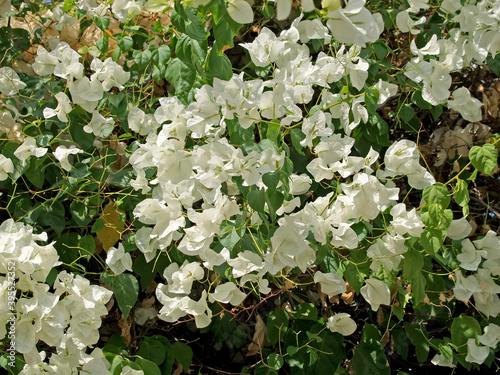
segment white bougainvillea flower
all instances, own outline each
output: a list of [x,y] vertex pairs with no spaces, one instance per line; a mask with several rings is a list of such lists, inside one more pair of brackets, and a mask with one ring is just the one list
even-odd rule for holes
[[334,296],[346,292],[346,285],[344,280],[341,276],[336,273],[324,273],[320,271],[317,271],[314,276],[314,282],[320,284],[321,288],[321,292],[326,294],[330,296]]
[[332,332],[338,332],[344,336],[348,336],[352,334],[356,331],[357,327],[356,323],[350,316],[350,314],[344,313],[339,313],[328,318],[327,325]]
[[18,75],[12,68],[8,67],[2,67],[0,70],[0,92],[8,96],[17,95],[20,89],[27,87],[25,83],[21,81]]
[[467,342],[467,355],[465,360],[470,363],[482,364],[487,357],[490,353],[490,348],[487,346],[480,346],[476,344],[476,340],[474,338],[470,338]]
[[459,270],[455,272],[456,279],[455,282],[455,287],[453,288],[453,292],[455,296],[458,300],[464,301],[464,302],[469,300],[473,293],[480,292],[482,289],[477,278],[473,275],[467,276],[462,276],[462,272]]
[[131,367],[127,365],[122,368],[120,375],[144,375],[144,371],[142,370],[136,370],[131,368]]
[[112,5],[111,9],[115,18],[121,22],[125,22],[129,19],[138,16],[142,11],[142,4],[133,0],[115,0]]
[[482,256],[486,256],[487,252],[483,250],[476,250],[472,242],[468,239],[464,239],[461,244],[462,248],[461,253],[457,255],[457,259],[460,263],[460,267],[470,271],[474,271],[478,269],[479,264],[482,260]]
[[43,112],[44,118],[50,118],[56,116],[60,121],[64,122],[68,122],[67,114],[72,111],[72,106],[69,98],[64,92],[60,92],[55,95],[55,97],[59,103],[55,109],[49,108],[44,108]]
[[62,31],[65,25],[71,26],[76,22],[76,18],[71,17],[69,14],[64,13],[62,8],[59,6],[55,6],[52,10],[53,15],[58,22],[57,22],[55,26],[56,30],[61,31]]
[[283,52],[285,48],[284,42],[278,40],[275,34],[268,28],[264,27],[252,43],[242,43],[239,45],[248,50],[252,61],[257,67],[266,67],[276,60]]
[[24,165],[27,159],[31,156],[35,156],[39,158],[45,155],[47,151],[47,148],[39,147],[36,146],[36,142],[35,138],[27,137],[21,145],[17,149],[14,154]]
[[423,24],[426,20],[425,16],[420,18],[419,20],[415,21],[411,18],[408,10],[403,10],[397,14],[396,19],[396,24],[400,31],[404,33],[410,32],[413,35],[419,34],[420,30],[414,27]]
[[306,193],[309,189],[311,185],[312,181],[310,177],[306,174],[296,175],[298,174],[293,174],[291,175],[290,176],[290,194],[297,195],[301,195]]
[[164,271],[163,276],[167,281],[169,293],[180,294],[190,294],[194,280],[201,280],[204,276],[204,271],[199,262],[188,262],[186,259],[182,266],[178,267],[177,263],[171,263]]
[[[241,24],[248,24],[253,22],[253,11],[249,3],[243,0],[227,0],[227,11],[231,18],[235,21]],[[286,0],[284,1],[290,1]]]
[[463,217],[462,218],[455,220],[452,221],[445,235],[453,240],[459,240],[464,239],[471,233],[472,229],[472,227],[467,220]]
[[481,121],[482,117],[481,109],[482,103],[477,99],[472,97],[468,89],[464,87],[462,87],[452,92],[453,99],[448,101],[448,108],[452,109],[460,113],[465,120],[472,122],[476,122]]
[[397,204],[391,209],[390,214],[392,215],[393,219],[391,223],[394,232],[400,235],[403,235],[407,233],[412,236],[419,237],[424,229],[424,225],[421,220],[415,208],[408,212],[404,203]]
[[377,311],[380,305],[390,305],[390,291],[387,285],[382,281],[374,278],[370,278],[365,280],[365,284],[360,290],[361,294],[370,305],[373,311]]
[[125,250],[122,243],[118,244],[118,248],[112,247],[108,250],[106,259],[106,263],[115,274],[118,275],[126,271],[132,271],[132,266],[133,262],[129,253],[125,253]]
[[379,79],[379,81],[373,87],[377,89],[379,93],[378,105],[383,105],[389,98],[393,97],[397,94],[398,90],[398,86],[395,84],[390,83],[385,81],[381,79]]
[[43,46],[39,45],[37,51],[37,55],[35,61],[32,65],[32,67],[36,74],[43,76],[53,74],[55,68],[59,63],[59,59],[55,56],[47,51]]
[[289,15],[291,10],[292,2],[292,0],[276,0],[276,10],[277,20],[282,20],[286,19]]
[[97,111],[93,111],[92,118],[88,124],[84,126],[83,130],[88,133],[93,133],[94,135],[104,137],[110,134],[113,128],[114,123],[114,119],[111,117],[105,118]]
[[129,112],[127,119],[129,127],[131,130],[142,135],[147,135],[151,133],[157,129],[160,125],[156,120],[153,114],[147,114],[143,111],[137,107],[132,107]]
[[100,81],[102,85],[104,91],[109,91],[112,87],[116,87],[123,91],[125,83],[129,80],[130,76],[130,72],[126,72],[120,65],[112,60],[112,58],[107,58],[104,62],[97,58],[94,58],[92,62],[90,67],[95,73],[91,75],[91,81],[96,79]]
[[367,0],[349,0],[344,8],[339,7],[335,10],[332,6],[327,15],[327,25],[336,40],[341,43],[354,44],[364,48],[367,42],[374,42],[378,39],[384,28],[384,23],[381,15],[378,13],[372,15],[364,6]]
[[495,260],[500,259],[500,236],[497,235],[495,231],[489,230],[485,236],[482,239],[474,241],[475,247],[479,250],[485,250],[487,254],[483,258]]
[[495,348],[498,343],[500,340],[500,326],[497,325],[493,323],[492,323],[487,326],[486,326],[484,330],[484,334],[478,337],[478,341],[482,344],[491,348]]
[[453,357],[451,357],[448,359],[445,358],[444,355],[440,354],[436,354],[431,361],[432,364],[436,366],[448,367],[453,368],[457,366],[454,364],[453,363]]
[[246,250],[238,253],[236,258],[232,259],[228,259],[227,262],[233,268],[232,273],[235,278],[239,278],[254,271],[257,271],[263,268],[263,261],[260,255],[249,250]]
[[138,307],[134,309],[134,322],[141,326],[145,326],[143,325],[149,320],[153,320],[157,315],[157,310],[153,307],[144,308],[146,307]]
[[239,289],[233,282],[226,282],[226,283],[218,285],[213,293],[210,293],[208,296],[210,302],[217,301],[223,303],[228,303],[234,306],[240,305],[246,297],[246,294]]
[[322,23],[320,19],[315,19],[309,20],[300,21],[297,26],[297,30],[299,31],[300,39],[301,43],[306,43],[310,40],[323,40],[323,44],[329,44],[331,40],[331,36],[328,30]]
[[11,159],[8,158],[1,154],[0,155],[0,181],[5,181],[8,177],[8,173],[12,173],[14,170],[14,166]]
[[54,157],[61,162],[61,166],[64,170],[69,171],[71,170],[72,166],[69,161],[69,156],[81,153],[83,153],[83,150],[77,148],[76,146],[72,145],[68,148],[64,145],[60,145],[53,153]]

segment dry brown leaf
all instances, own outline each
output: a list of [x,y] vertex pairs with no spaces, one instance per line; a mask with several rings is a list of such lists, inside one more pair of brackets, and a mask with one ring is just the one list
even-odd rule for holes
[[155,291],[158,284],[157,282],[153,281],[148,285],[148,286],[145,291],[146,294],[153,294]]
[[379,309],[377,311],[377,322],[379,325],[383,323],[385,320],[385,316],[382,308],[380,306]]
[[154,296],[153,296],[149,298],[145,298],[143,301],[142,299],[142,307],[147,308],[152,307],[156,300]]
[[248,346],[247,350],[248,350],[246,356],[253,356],[260,353],[263,346],[269,342],[267,338],[267,331],[266,326],[260,315],[257,315],[254,335],[252,341]]
[[172,375],[178,375],[182,374],[183,370],[183,368],[181,364],[179,363],[178,362],[177,367],[172,373]]
[[353,303],[355,297],[355,293],[353,288],[352,288],[348,282],[346,282],[346,292],[342,293],[341,298],[349,305]]
[[439,293],[439,299],[441,303],[447,302],[446,301],[447,299],[444,293]]
[[103,249],[107,252],[121,237],[121,233],[124,231],[125,224],[119,220],[120,217],[118,212],[124,213],[118,209],[115,202],[111,202],[106,205],[100,218],[104,223],[104,227],[99,231],[95,233],[102,244]]
[[382,338],[382,343],[384,347],[390,342],[391,342],[392,336],[390,333],[391,332],[387,330],[384,334]]
[[118,323],[118,324],[121,329],[121,336],[123,339],[126,346],[128,347],[132,341],[132,337],[130,332],[131,326],[131,322],[130,317],[126,319],[125,320],[123,314],[121,314],[121,317]]
[[340,298],[339,295],[334,295],[336,296],[330,296],[329,298],[329,302],[332,304],[338,304],[340,302]]

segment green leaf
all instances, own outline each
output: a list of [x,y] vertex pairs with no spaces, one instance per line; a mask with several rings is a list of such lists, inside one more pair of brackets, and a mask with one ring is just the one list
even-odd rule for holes
[[175,90],[175,94],[180,97],[186,101],[190,90],[192,89],[196,76],[196,72],[194,69],[187,65],[178,58],[176,58],[169,61],[165,74],[165,78],[174,86]]
[[406,278],[410,278],[414,277],[422,268],[424,264],[424,259],[421,253],[414,250],[410,250],[404,254],[404,263],[403,272]]
[[425,362],[427,360],[429,352],[429,343],[427,332],[423,326],[419,326],[415,325],[405,322],[404,325],[406,334],[412,343],[415,347],[415,349],[418,361],[421,363]]
[[384,349],[381,342],[381,336],[379,330],[373,325],[366,323],[363,330],[362,340],[354,349],[354,354],[351,361],[351,367],[353,375],[390,375],[391,372],[387,362]]
[[79,239],[78,245],[80,248],[80,254],[85,257],[86,257],[88,261],[95,252],[95,240],[93,236],[89,235],[85,235]]
[[143,358],[151,361],[158,365],[159,365],[166,359],[167,350],[162,342],[150,337],[146,337],[140,345],[139,349],[136,354],[137,355]]
[[485,173],[491,176],[492,172],[495,167],[497,163],[498,157],[498,151],[493,144],[487,143],[482,146],[474,146],[470,149],[469,154],[469,158],[473,166],[481,172]]
[[463,207],[467,206],[470,200],[468,191],[468,187],[467,183],[463,180],[459,179],[455,187],[453,196],[455,201],[459,206]]
[[38,188],[41,189],[43,185],[45,176],[45,170],[43,167],[43,163],[45,160],[45,158],[30,158],[28,163],[29,167],[25,172],[25,175],[32,184]]
[[186,35],[184,35],[178,39],[175,48],[175,52],[177,57],[183,62],[187,65],[193,68],[200,74],[204,71],[202,68],[207,57],[208,45],[206,40],[199,40],[193,39]]
[[174,353],[175,360],[180,364],[181,364],[184,370],[188,370],[192,363],[193,353],[192,349],[187,345],[181,342],[176,342],[172,344],[172,348]]
[[96,17],[94,20],[95,24],[103,31],[104,31],[109,28],[110,23],[110,19],[108,17],[102,16],[104,17]]
[[476,339],[482,332],[481,327],[478,321],[473,317],[462,314],[454,319],[450,329],[451,335],[451,340],[453,344],[457,347],[460,354],[467,354],[467,343],[468,339],[472,338]]
[[422,246],[423,246],[427,253],[431,255],[435,255],[437,251],[441,248],[444,238],[442,232],[436,229],[426,228],[422,234],[420,238]]
[[102,54],[106,54],[108,51],[109,44],[108,41],[109,37],[106,35],[103,37],[98,39],[95,44],[96,44],[96,46]]
[[426,203],[430,204],[431,203],[436,203],[440,204],[443,208],[447,208],[451,200],[450,194],[448,190],[447,186],[438,182],[434,185],[428,186],[423,190],[422,196]]
[[140,51],[134,51],[133,54],[134,61],[136,62],[139,68],[139,69],[143,69],[148,65],[152,58],[152,52],[148,50],[146,50],[142,52]]
[[265,196],[265,192],[262,190],[252,190],[252,191],[248,193],[247,197],[248,203],[252,209],[253,209],[257,212],[265,213],[264,212]]
[[410,278],[410,283],[411,285],[413,302],[415,306],[424,300],[426,295],[425,286],[426,288],[426,280],[421,271],[418,271],[414,276]]
[[302,319],[316,321],[318,320],[318,311],[316,307],[311,303],[300,303],[295,311],[291,312],[292,317],[296,319]]
[[217,40],[209,53],[208,64],[208,68],[206,71],[209,77],[214,77],[218,78],[222,80],[230,80],[232,76],[232,66],[230,61],[228,57],[224,54],[218,52],[219,46]]
[[275,144],[280,144],[279,140],[279,136],[281,127],[280,122],[279,120],[273,120],[267,124],[266,138],[268,139]]
[[265,194],[266,198],[266,200],[271,216],[271,217],[274,222],[275,218],[276,212],[282,205],[284,200],[284,196],[281,192],[270,189],[269,188]]
[[60,202],[56,201],[46,201],[41,207],[41,212],[39,218],[39,223],[44,226],[49,226],[60,236],[63,230],[67,223],[65,217],[65,211],[64,207]]
[[296,151],[301,155],[305,155],[304,151],[303,150],[304,147],[299,143],[306,138],[305,134],[299,129],[295,128],[290,131],[292,142],[292,143]]
[[135,363],[138,364],[143,371],[144,374],[153,375],[160,375],[162,374],[158,366],[153,362],[138,356],[135,360]]
[[[337,333],[333,333],[327,330],[325,330],[318,335],[317,339],[311,342],[311,354],[308,372],[311,374],[334,374],[339,366],[344,360],[346,354],[343,342],[343,336]],[[313,352],[316,357],[318,358],[313,358]]]
[[152,60],[154,64],[158,67],[162,67],[166,65],[170,59],[171,57],[171,51],[168,45],[162,45],[152,51]]
[[262,177],[263,182],[269,189],[274,190],[276,189],[278,185],[280,180],[281,173],[278,169],[278,171],[265,173]]
[[232,30],[231,25],[223,18],[218,24],[214,25],[213,30],[214,37],[217,43],[217,52],[221,53],[224,46],[228,46],[232,49],[234,46],[233,39],[235,35]]
[[155,260],[151,260],[148,264],[145,259],[144,254],[141,253],[134,261],[133,266],[133,271],[140,276],[140,282],[142,290],[145,290],[149,286],[156,276],[157,270],[155,270],[155,264],[156,264]]
[[406,104],[402,104],[400,108],[400,113],[399,111],[400,118],[404,121],[402,122],[408,123],[413,119],[415,115],[415,111],[414,110],[410,105]]
[[225,119],[225,120],[230,137],[230,143],[237,146],[241,146],[243,143],[251,141],[254,139],[254,134],[255,124],[252,124],[249,128],[245,129],[242,128],[237,118],[233,118],[232,120]]
[[126,318],[137,301],[139,288],[139,284],[136,278],[131,274],[123,273],[116,276],[113,281],[112,286],[113,292],[116,298],[118,305],[124,316]]
[[288,314],[284,310],[276,309],[270,313],[267,319],[266,324],[268,336],[271,345],[274,345],[280,341],[282,341],[288,328],[289,322]]
[[278,370],[282,367],[284,363],[284,359],[282,355],[275,353],[271,353],[267,358],[268,365],[273,368],[277,370]]
[[123,38],[118,41],[118,46],[121,50],[123,52],[127,52],[132,49],[134,41],[131,36],[124,36]]

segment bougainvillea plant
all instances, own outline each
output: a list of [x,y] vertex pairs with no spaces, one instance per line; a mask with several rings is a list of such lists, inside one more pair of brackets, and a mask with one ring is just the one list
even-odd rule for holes
[[315,1],[175,0],[97,0],[35,1],[1,0],[0,7],[0,366],[12,374],[147,374],[214,373],[277,374],[402,374],[428,367],[451,372],[497,372],[500,335],[500,179],[498,173],[500,73],[500,4],[493,0],[331,0]]

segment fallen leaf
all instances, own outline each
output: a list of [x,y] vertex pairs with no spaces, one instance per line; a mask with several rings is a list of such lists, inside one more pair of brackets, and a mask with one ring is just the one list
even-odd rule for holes
[[348,282],[346,282],[346,292],[342,293],[341,298],[349,305],[353,303],[355,296],[355,292]]
[[260,353],[263,346],[269,343],[267,336],[267,331],[266,326],[260,315],[257,315],[254,335],[252,341],[248,346],[248,351],[246,356],[253,356]]
[[102,244],[102,247],[106,252],[120,240],[123,231],[125,227],[125,222],[120,221],[120,217],[119,212],[124,213],[124,212],[118,209],[115,202],[111,202],[106,205],[100,218],[104,223],[104,227],[100,231],[96,232],[97,237]]
[[118,324],[121,329],[121,336],[123,339],[126,346],[129,347],[131,342],[132,342],[132,337],[130,332],[131,326],[131,324],[130,317],[126,319],[125,320],[123,314],[121,314],[121,317],[118,323]]

